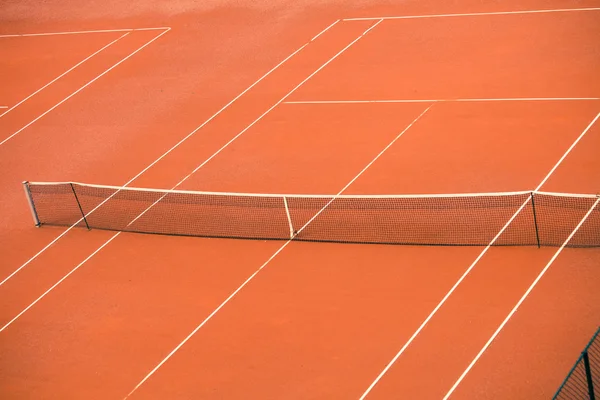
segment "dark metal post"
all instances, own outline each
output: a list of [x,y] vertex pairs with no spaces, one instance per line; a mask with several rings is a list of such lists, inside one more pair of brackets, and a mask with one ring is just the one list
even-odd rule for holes
[[539,231],[538,227],[536,211],[534,199],[534,194],[535,193],[531,192],[531,198],[533,213],[534,222],[535,230],[536,235],[537,247],[540,248],[540,244]]
[[589,395],[589,399],[591,400],[595,400],[594,386],[593,385],[591,369],[587,349],[582,353],[583,357],[586,374],[588,387]]
[[40,227],[41,223],[39,219],[31,193],[29,186],[29,182],[27,181],[23,181],[22,183],[27,199],[30,210],[36,227]]
[[70,186],[72,190],[78,206],[81,213],[86,226],[89,231],[90,229],[86,217],[82,208],[75,190],[73,185],[74,184],[70,183]]

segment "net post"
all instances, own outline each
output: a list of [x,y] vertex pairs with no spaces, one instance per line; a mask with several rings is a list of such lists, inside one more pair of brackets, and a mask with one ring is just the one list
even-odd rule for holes
[[289,226],[290,234],[290,239],[294,239],[293,238],[295,234],[290,214],[288,205],[287,200],[285,196],[283,196],[283,200],[287,218]]
[[84,212],[82,208],[79,200],[74,187],[73,183],[69,183],[80,211],[83,219],[88,230],[91,230],[88,223]]
[[591,368],[589,360],[588,352],[587,348],[583,351],[582,356],[583,360],[586,374],[589,397],[590,400],[595,400],[595,396],[593,383],[592,376]]
[[32,198],[30,189],[28,181],[23,181],[22,183],[28,203],[34,222],[35,226],[37,227],[41,226],[41,225],[35,206]]
[[537,219],[535,204],[534,197],[534,192],[531,192],[531,199],[533,214],[535,230],[536,235],[537,247],[540,248],[540,244],[539,231]]

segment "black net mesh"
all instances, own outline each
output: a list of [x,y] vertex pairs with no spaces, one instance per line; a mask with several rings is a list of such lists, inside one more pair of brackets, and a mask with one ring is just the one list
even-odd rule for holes
[[596,399],[600,399],[600,341],[598,338],[598,334],[596,334],[595,340],[592,341],[588,348],[588,355],[590,368],[590,372],[592,380],[595,395]]
[[421,196],[329,196],[261,195],[150,190],[64,183],[56,184],[29,183],[29,192],[41,224],[69,226],[75,224],[96,229],[189,236],[287,240],[292,237],[296,240],[350,243],[370,243],[424,245],[482,245],[528,245],[561,246],[595,203],[594,209],[567,245],[574,247],[600,247],[600,209],[595,196],[549,194],[524,192],[473,195]]
[[600,328],[598,330],[588,345],[584,350],[565,380],[553,398],[555,400],[577,400],[600,399]]
[[[292,198],[288,200],[294,226],[306,227],[300,231],[296,240],[367,243],[430,245],[488,245],[508,221],[528,198],[529,194],[518,194],[513,196],[432,197],[357,198],[333,197],[328,199]],[[497,244],[536,244],[535,232],[525,225],[527,221],[523,220],[520,227]]]

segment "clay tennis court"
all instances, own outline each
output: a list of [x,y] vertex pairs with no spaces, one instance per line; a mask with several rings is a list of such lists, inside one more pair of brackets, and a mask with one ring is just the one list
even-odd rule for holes
[[[595,1],[474,2],[265,2],[250,5],[174,3],[169,7],[141,2],[130,8],[116,2],[79,8],[65,0],[51,8],[9,7],[0,28],[0,232],[0,391],[2,398],[195,399],[336,399],[549,398],[554,394],[600,322],[600,247],[572,248],[568,246],[423,246],[228,239],[141,234],[75,227],[34,226],[21,181],[85,183],[142,188],[241,193],[319,195],[422,195],[534,191],[592,195],[592,206],[567,228],[597,232],[600,183],[600,46],[600,9]],[[512,219],[499,224],[510,230]]]

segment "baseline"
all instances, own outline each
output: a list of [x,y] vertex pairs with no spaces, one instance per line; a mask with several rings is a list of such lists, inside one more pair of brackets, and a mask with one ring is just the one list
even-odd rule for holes
[[109,29],[90,30],[70,31],[55,32],[35,33],[13,34],[1,34],[0,38],[31,37],[34,36],[42,36],[65,35],[87,34],[98,33],[113,33],[126,32],[141,31],[164,30],[169,30],[171,27],[146,27],[144,28],[131,28]]
[[551,9],[525,10],[509,11],[487,12],[461,13],[437,14],[414,15],[400,16],[372,17],[360,17],[343,19],[343,21],[355,21],[378,20],[418,19],[425,18],[445,18],[460,17],[483,16],[512,15],[534,14],[553,13],[578,12],[600,11],[600,7],[589,7],[587,8],[573,8]]

